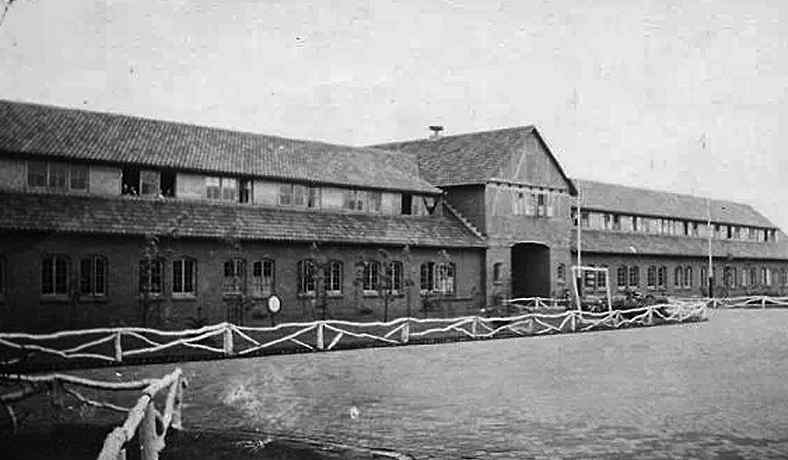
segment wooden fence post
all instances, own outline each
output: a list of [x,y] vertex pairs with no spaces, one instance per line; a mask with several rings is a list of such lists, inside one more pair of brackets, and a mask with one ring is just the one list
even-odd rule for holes
[[576,318],[575,313],[574,311],[570,311],[570,328],[571,332],[575,332],[576,330]]
[[406,345],[409,341],[409,321],[410,320],[406,319],[401,331],[401,342]]
[[179,377],[174,384],[177,385],[175,398],[173,408],[171,423],[172,428],[179,430],[183,429],[182,428],[182,413],[183,391],[185,384],[183,377]]
[[761,308],[764,309],[765,309],[766,305],[766,296],[762,296],[761,301]]
[[122,362],[122,335],[121,330],[115,333],[114,343],[115,359],[118,363]]
[[316,334],[316,348],[321,351],[324,350],[324,324],[321,320],[321,322],[318,322]]
[[475,339],[477,338],[478,330],[478,325],[479,319],[478,317],[474,317],[471,324],[471,333],[473,338]]
[[141,460],[158,460],[158,454],[161,449],[162,442],[156,432],[156,417],[154,404],[152,398],[146,406],[144,417],[138,431],[140,450],[140,456]]
[[230,356],[234,354],[233,333],[231,326],[228,324],[226,324],[223,334],[223,351],[226,356]]

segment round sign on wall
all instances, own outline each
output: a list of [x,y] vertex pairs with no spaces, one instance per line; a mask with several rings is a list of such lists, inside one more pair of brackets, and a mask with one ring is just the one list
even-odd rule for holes
[[271,296],[270,296],[267,303],[268,303],[268,308],[271,313],[277,313],[280,311],[281,305],[280,301],[277,296],[273,295]]

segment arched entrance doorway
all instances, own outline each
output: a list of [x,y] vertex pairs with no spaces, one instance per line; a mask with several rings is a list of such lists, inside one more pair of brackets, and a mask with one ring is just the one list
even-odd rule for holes
[[512,298],[533,297],[550,297],[550,248],[542,243],[531,242],[513,244],[511,251]]

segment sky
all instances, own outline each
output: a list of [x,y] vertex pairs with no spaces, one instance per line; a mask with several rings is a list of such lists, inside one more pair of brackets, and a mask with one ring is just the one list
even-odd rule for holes
[[358,145],[427,137],[427,125],[440,124],[450,134],[534,124],[570,176],[750,203],[784,230],[788,230],[788,179],[788,156],[781,149],[788,144],[788,3],[784,1],[675,1],[667,0],[551,1],[411,0],[283,1],[15,0],[0,27],[0,98],[122,113],[297,138]]

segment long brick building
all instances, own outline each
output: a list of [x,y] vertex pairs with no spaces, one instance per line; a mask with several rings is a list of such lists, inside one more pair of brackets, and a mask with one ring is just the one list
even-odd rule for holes
[[[5,330],[46,330],[103,325],[138,324],[173,327],[226,320],[253,322],[308,320],[321,317],[376,321],[405,315],[465,315],[509,296],[560,296],[567,287],[574,258],[573,205],[580,189],[583,263],[609,266],[613,287],[698,295],[704,279],[705,199],[569,179],[537,129],[531,126],[362,147],[335,145],[126,116],[0,100],[0,327]],[[778,228],[747,205],[714,201],[712,207],[715,264],[731,290],[779,290],[785,286],[788,251]],[[274,319],[268,315],[265,302],[275,294],[283,307]],[[592,292],[602,283],[595,277],[584,280]]]

